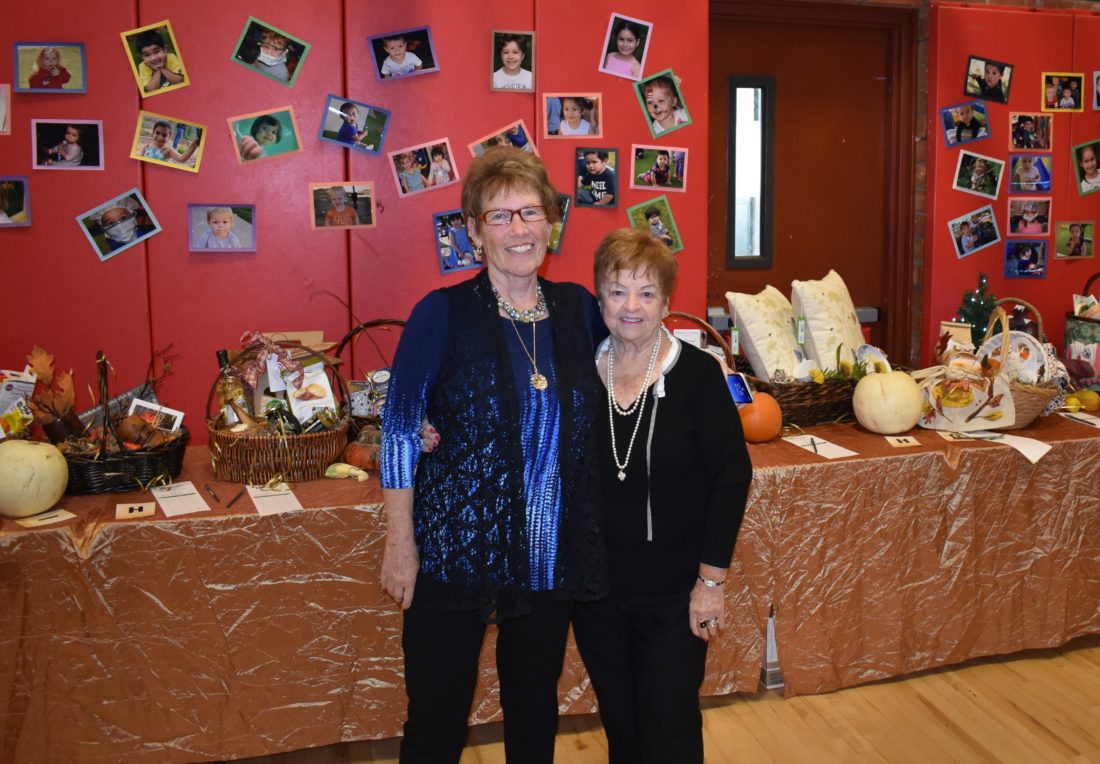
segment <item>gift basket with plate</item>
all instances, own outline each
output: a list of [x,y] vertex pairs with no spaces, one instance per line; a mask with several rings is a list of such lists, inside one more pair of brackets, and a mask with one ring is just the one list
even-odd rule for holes
[[215,479],[259,485],[274,481],[297,482],[320,479],[329,465],[338,461],[346,443],[350,422],[347,385],[330,359],[298,342],[273,340],[255,331],[242,336],[242,351],[230,361],[225,351],[219,351],[220,371],[209,394],[207,404],[207,426]]

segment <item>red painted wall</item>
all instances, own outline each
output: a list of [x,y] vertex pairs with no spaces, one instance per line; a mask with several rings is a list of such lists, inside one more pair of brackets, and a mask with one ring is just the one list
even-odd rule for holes
[[[972,99],[962,93],[968,55],[1004,61],[1016,65],[1008,105],[988,103],[992,137],[963,145],[968,150],[1007,161],[1009,152],[1009,113],[1040,110],[1042,72],[1085,72],[1085,111],[1078,113],[1054,113],[1052,205],[1052,221],[1100,220],[1100,195],[1079,196],[1070,148],[1074,145],[1100,138],[1100,112],[1092,110],[1092,72],[1100,69],[1100,50],[1094,43],[1100,33],[1100,18],[1082,12],[1015,9],[945,5],[932,8],[932,43],[929,78],[929,162],[924,315],[922,359],[930,363],[940,321],[952,318],[964,292],[975,288],[979,271],[989,274],[989,290],[998,297],[1020,297],[1035,305],[1042,315],[1048,337],[1061,348],[1065,312],[1071,308],[1071,295],[1081,290],[1099,262],[1096,258],[1074,262],[1054,260],[1052,228],[1047,276],[1042,280],[1004,279],[1004,244],[1008,225],[1007,178],[994,202],[951,189],[960,148],[945,148],[939,109]],[[983,249],[960,260],[956,254],[947,222],[988,203],[992,204],[1003,242]]]
[[[203,412],[215,371],[214,349],[236,346],[243,330],[321,329],[336,341],[358,320],[404,317],[425,291],[467,278],[470,272],[440,275],[432,232],[432,213],[459,207],[458,186],[399,199],[386,158],[350,152],[315,138],[327,93],[339,94],[393,111],[385,152],[447,136],[461,175],[471,163],[466,144],[520,117],[537,135],[542,129],[536,95],[491,92],[488,88],[492,29],[536,30],[537,90],[602,92],[605,104],[603,145],[617,147],[626,169],[632,142],[689,147],[689,191],[668,197],[685,245],[674,309],[705,313],[707,154],[707,7],[702,3],[673,7],[655,0],[632,1],[628,9],[609,2],[481,2],[473,13],[468,5],[442,2],[390,3],[274,0],[252,10],[258,17],[313,44],[294,87],[287,88],[229,61],[250,10],[209,0],[195,0],[183,14],[168,11],[192,86],[141,100],[123,51],[118,32],[164,19],[164,7],[142,0],[136,3],[76,6],[61,14],[43,4],[23,7],[0,27],[0,82],[12,82],[12,42],[48,39],[86,43],[89,91],[84,95],[13,94],[12,135],[0,137],[0,175],[29,175],[33,227],[0,231],[0,245],[8,288],[0,331],[0,368],[22,368],[23,357],[36,342],[56,354],[59,368],[75,367],[80,408],[91,404],[84,387],[93,380],[95,350],[104,349],[118,373],[111,390],[121,391],[141,382],[151,351],[171,344],[179,356],[160,392],[165,404],[185,411],[194,437],[204,442]],[[597,71],[610,12],[622,11],[655,24],[645,72],[671,67],[677,72],[694,124],[661,139],[652,139],[630,82]],[[73,217],[135,186],[142,190],[164,231],[102,264],[97,260]],[[104,172],[32,171],[30,119],[103,119],[106,165]],[[139,108],[207,125],[209,133],[199,174],[131,161],[129,149]],[[187,203],[247,203],[257,205],[258,249],[255,253],[199,254],[187,252]],[[619,208],[573,210],[560,254],[547,256],[546,277],[591,284],[591,251],[606,231],[626,223],[626,208],[652,196],[626,188],[624,176]],[[352,232],[309,229],[308,182],[373,179],[381,208],[376,229]],[[249,165],[237,164],[226,118],[289,104],[294,108],[305,151]],[[441,72],[381,83],[372,71],[366,37],[430,24]],[[584,141],[538,141],[556,186],[571,191],[574,149]],[[367,369],[381,363],[369,342],[357,343],[351,369]]]

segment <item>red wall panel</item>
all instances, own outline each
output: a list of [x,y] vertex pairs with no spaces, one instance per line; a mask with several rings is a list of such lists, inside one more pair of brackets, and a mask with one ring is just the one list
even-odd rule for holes
[[[939,109],[971,99],[962,92],[968,55],[987,57],[1016,65],[1008,105],[987,103],[992,137],[963,145],[966,150],[1007,161],[1010,151],[1009,112],[1040,112],[1042,72],[1086,72],[1085,109],[1082,113],[1055,113],[1053,143],[1052,222],[1086,219],[1100,221],[1100,197],[1078,195],[1070,147],[1100,137],[1100,112],[1092,111],[1092,71],[1100,68],[1100,54],[1093,42],[1100,31],[1100,18],[1070,11],[945,6],[933,7],[933,45],[930,57],[928,214],[922,359],[930,363],[940,321],[952,318],[964,292],[975,288],[979,271],[989,275],[989,291],[1000,297],[1020,297],[1035,305],[1043,316],[1046,332],[1057,346],[1061,347],[1065,312],[1071,307],[1070,295],[1082,288],[1089,275],[1096,270],[1096,259],[1074,262],[1053,258],[1054,233],[1050,234],[1047,277],[1038,281],[1003,277],[1008,221],[1007,178],[995,202],[951,189],[960,148],[945,148]],[[987,203],[992,205],[1003,241],[961,259],[957,258],[947,222]]]
[[[536,30],[536,85],[540,91],[602,91],[606,134],[599,144],[616,147],[624,164],[619,208],[573,210],[561,254],[547,256],[546,277],[591,284],[591,252],[606,230],[626,224],[626,208],[652,196],[625,188],[632,142],[689,147],[689,191],[668,197],[684,242],[680,283],[672,307],[702,314],[705,302],[707,78],[706,4],[674,9],[656,0],[633,2],[628,13],[656,24],[645,73],[672,66],[678,75],[694,124],[665,138],[652,139],[630,82],[597,72],[608,16],[622,7],[608,3],[512,3],[490,0],[476,8],[437,1],[384,4],[319,0],[311,4],[274,0],[252,10],[197,0],[181,14],[141,0],[120,14],[75,8],[61,16],[43,6],[28,6],[0,28],[0,82],[12,81],[11,42],[46,38],[86,42],[89,64],[87,95],[14,95],[12,135],[0,137],[0,175],[30,175],[33,227],[0,231],[0,246],[11,289],[0,330],[0,367],[19,367],[34,341],[56,353],[60,367],[76,366],[79,389],[92,380],[95,349],[105,349],[119,373],[111,388],[119,392],[141,381],[151,351],[171,345],[179,356],[161,391],[165,403],[185,411],[196,441],[204,441],[203,409],[215,372],[214,349],[235,346],[243,330],[324,329],[327,338],[338,340],[357,319],[405,318],[415,301],[430,289],[466,279],[471,273],[440,274],[432,232],[432,214],[460,206],[458,185],[399,199],[387,158],[354,153],[315,138],[327,93],[341,94],[393,112],[384,151],[449,137],[459,175],[471,164],[466,144],[520,117],[536,136],[541,129],[537,95],[489,91],[491,30]],[[30,117],[104,119],[106,171],[102,172],[31,172],[29,126]],[[134,186],[139,186],[165,230],[104,264],[98,262],[72,217]],[[193,85],[149,98],[139,98],[118,32],[161,20],[168,13]],[[201,171],[192,174],[127,158],[140,108],[208,126]],[[249,12],[313,45],[293,88],[286,88],[229,60]],[[375,181],[380,208],[377,228],[355,232],[310,230],[307,183],[342,179]],[[256,204],[256,253],[188,253],[186,204],[218,202]],[[303,152],[245,165],[238,164],[226,118],[290,104],[296,113]],[[441,71],[398,81],[380,82],[374,74],[366,37],[430,24]],[[572,192],[574,149],[585,141],[538,141],[556,186]],[[369,343],[358,343],[351,368],[361,370],[381,363]]]

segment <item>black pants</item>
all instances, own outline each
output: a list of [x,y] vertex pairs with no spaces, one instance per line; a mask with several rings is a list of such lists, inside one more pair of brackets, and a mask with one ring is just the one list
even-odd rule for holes
[[641,764],[672,762],[679,764],[703,764],[702,723],[697,694],[704,678],[707,643],[691,634],[688,619],[689,591],[666,596],[621,598],[613,596],[595,603],[577,604],[574,616],[574,634],[598,698],[600,715],[608,739],[610,764]]
[[[459,761],[467,733],[467,722],[478,673],[478,661],[486,627],[477,611],[448,611],[421,605],[414,594],[413,604],[404,614],[403,644],[408,711],[400,753],[401,763],[445,764]],[[550,592],[533,593],[531,614],[503,621],[498,628],[496,660],[504,722],[505,755],[508,761],[552,764],[558,723],[558,680],[561,673],[572,603],[553,600]]]

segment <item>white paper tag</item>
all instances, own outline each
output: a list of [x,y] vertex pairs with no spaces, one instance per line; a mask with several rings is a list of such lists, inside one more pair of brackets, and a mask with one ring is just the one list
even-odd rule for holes
[[65,521],[77,517],[73,513],[61,508],[57,508],[34,516],[15,520],[19,525],[28,528]]
[[796,323],[796,339],[798,344],[805,344],[806,334],[806,320],[804,316],[799,316]]
[[805,434],[801,435],[784,437],[783,440],[827,459],[834,459],[858,455],[857,453],[816,436]]
[[911,435],[894,435],[890,436],[883,436],[889,445],[896,448],[901,448],[912,447],[921,445],[917,438]]
[[731,355],[740,355],[739,346],[739,330],[735,327],[731,329],[729,342]]
[[303,509],[302,505],[293,492],[289,490],[283,491],[273,491],[258,487],[247,486],[247,491],[253,502],[259,515],[274,515]]
[[116,505],[116,519],[121,520],[133,519],[155,515],[156,502],[146,502],[142,503],[121,503]]

